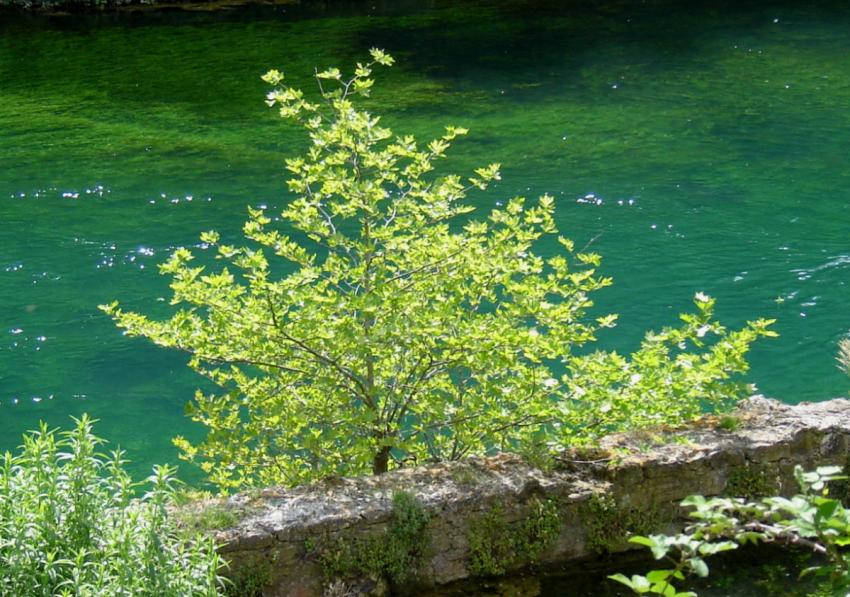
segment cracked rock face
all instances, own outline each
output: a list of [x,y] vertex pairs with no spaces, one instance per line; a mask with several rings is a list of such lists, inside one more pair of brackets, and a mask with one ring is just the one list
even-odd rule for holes
[[270,488],[230,498],[230,506],[249,513],[234,527],[216,533],[223,557],[231,561],[229,576],[254,575],[264,580],[266,596],[298,596],[384,594],[389,590],[386,578],[329,579],[310,545],[384,538],[394,518],[392,495],[401,490],[415,497],[430,517],[422,538],[423,554],[411,572],[414,582],[393,589],[394,594],[419,594],[471,578],[470,530],[481,517],[498,510],[499,534],[515,536],[541,501],[557,505],[557,533],[533,562],[521,555],[504,562],[507,574],[529,565],[562,566],[629,549],[626,534],[671,531],[683,521],[678,502],[691,494],[718,495],[792,494],[797,490],[792,471],[797,464],[808,468],[828,464],[847,465],[850,442],[850,401],[842,399],[791,406],[756,395],[741,404],[734,430],[720,430],[710,416],[686,429],[616,435],[604,438],[599,449],[562,455],[554,471],[543,472],[509,454],[398,470],[378,477],[336,478],[293,489]]

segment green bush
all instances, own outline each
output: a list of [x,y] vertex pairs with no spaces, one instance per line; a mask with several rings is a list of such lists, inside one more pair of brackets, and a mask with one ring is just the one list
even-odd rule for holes
[[[271,70],[264,78],[272,87],[266,102],[305,130],[311,142],[305,155],[287,160],[293,198],[280,217],[252,208],[243,230],[249,246],[227,245],[214,230],[201,234],[202,242],[228,265],[215,272],[191,263],[196,256],[186,248],[177,249],[160,270],[172,278],[173,303],[181,308],[167,321],[155,321],[112,304],[101,307],[128,333],[191,354],[190,366],[220,387],[219,394],[197,393],[188,414],[209,428],[207,439],[198,445],[176,438],[185,457],[198,462],[221,488],[280,483],[294,484],[332,474],[382,473],[396,465],[505,451],[533,452],[592,440],[613,430],[680,422],[700,414],[703,408],[728,406],[748,390],[729,377],[748,369],[744,356],[753,340],[771,333],[762,319],[730,332],[712,319],[714,300],[698,292],[695,313],[682,316],[683,326],[648,334],[638,350],[628,357],[601,350],[577,358],[573,350],[595,340],[597,331],[614,325],[616,316],[588,317],[592,292],[611,283],[596,272],[600,256],[574,251],[572,242],[558,235],[554,219],[555,200],[546,194],[533,204],[516,196],[477,220],[464,200],[471,190],[484,190],[501,176],[498,163],[479,168],[469,177],[434,173],[453,141],[468,131],[449,126],[440,137],[420,146],[411,135],[396,136],[371,113],[357,107],[358,97],[370,95],[372,67],[394,62],[384,52],[372,49],[372,62],[358,65],[349,79],[334,67],[315,75],[319,91],[315,101],[284,83],[283,73]],[[539,251],[545,240],[553,250]]]
[[59,595],[73,595],[79,597],[140,596],[161,597],[216,596],[222,583],[217,575],[221,562],[210,539],[188,539],[178,535],[168,516],[167,507],[174,488],[173,469],[157,466],[148,481],[149,489],[139,500],[134,497],[135,486],[123,468],[122,452],[114,452],[107,458],[97,452],[103,441],[92,435],[92,421],[84,415],[72,431],[57,434],[42,424],[40,430],[26,435],[20,454],[5,453],[0,471],[0,595],[20,597]]

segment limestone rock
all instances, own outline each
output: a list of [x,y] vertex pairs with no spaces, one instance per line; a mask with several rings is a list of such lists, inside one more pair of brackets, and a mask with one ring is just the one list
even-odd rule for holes
[[[555,471],[544,473],[511,454],[397,470],[379,477],[337,478],[293,489],[268,488],[259,494],[233,496],[230,503],[251,513],[234,527],[216,533],[224,557],[231,561],[231,576],[253,575],[264,580],[264,595],[309,597],[388,594],[386,579],[327,579],[311,545],[327,541],[352,542],[384,536],[393,521],[392,493],[403,490],[414,496],[430,516],[422,541],[429,545],[412,573],[415,581],[393,589],[393,594],[423,594],[474,576],[470,550],[470,534],[476,522],[497,510],[501,537],[517,536],[542,500],[557,506],[558,526],[556,536],[532,562],[520,556],[503,562],[507,574],[532,564],[540,566],[560,566],[631,548],[625,540],[629,532],[644,533],[675,529],[684,516],[677,504],[690,494],[792,493],[797,490],[792,473],[796,464],[809,468],[825,464],[846,465],[850,443],[850,401],[841,399],[791,406],[758,396],[743,402],[737,415],[740,425],[731,431],[714,426],[710,417],[686,429],[615,435],[604,438],[598,450],[563,454]],[[524,594],[527,590],[518,585],[504,594]]]

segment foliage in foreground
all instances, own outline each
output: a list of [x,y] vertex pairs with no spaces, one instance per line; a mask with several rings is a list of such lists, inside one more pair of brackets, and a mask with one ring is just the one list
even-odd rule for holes
[[706,557],[749,543],[775,543],[808,548],[826,558],[826,564],[806,568],[801,574],[821,577],[829,588],[829,594],[844,596],[850,594],[850,555],[844,548],[850,544],[850,512],[839,499],[829,497],[827,483],[846,478],[840,475],[840,467],[821,467],[812,472],[806,472],[798,465],[794,472],[802,492],[792,498],[770,497],[751,502],[741,498],[706,498],[702,496],[690,496],[681,505],[693,508],[690,517],[695,520],[684,533],[672,536],[660,535],[631,537],[630,541],[650,548],[656,560],[666,559],[672,566],[654,570],[645,575],[634,575],[630,578],[620,573],[608,577],[632,589],[637,594],[663,595],[667,597],[696,597],[696,592],[678,590],[675,585],[685,580],[689,573],[705,578],[709,573]]
[[188,540],[177,535],[165,510],[174,488],[173,469],[157,466],[148,481],[150,488],[141,499],[134,499],[134,486],[123,468],[122,454],[114,451],[108,459],[96,452],[102,441],[92,434],[92,422],[84,415],[74,430],[57,435],[42,424],[40,431],[26,435],[20,454],[5,453],[0,471],[0,594],[21,597],[55,595],[73,595],[79,597],[140,596],[161,597],[216,596],[221,583],[217,574],[221,563],[210,539]]
[[[476,220],[464,200],[470,190],[484,190],[500,178],[498,163],[480,168],[470,178],[434,172],[454,140],[468,132],[455,126],[422,147],[411,135],[395,136],[377,117],[357,107],[356,99],[370,94],[372,67],[394,62],[384,51],[372,50],[372,62],[359,65],[347,80],[336,67],[316,74],[318,100],[284,84],[284,74],[272,70],[263,78],[274,87],[266,102],[306,130],[311,145],[304,155],[286,160],[294,197],[280,217],[252,208],[243,232],[253,246],[233,246],[211,231],[200,237],[228,266],[215,271],[191,263],[198,256],[180,247],[160,269],[172,278],[173,303],[182,307],[166,322],[121,310],[116,302],[103,307],[127,333],[191,354],[190,366],[222,388],[219,394],[198,393],[188,413],[210,430],[201,444],[175,439],[186,458],[197,462],[222,489],[258,484],[296,483],[330,474],[382,473],[394,465],[501,451],[540,452],[548,447],[589,441],[611,431],[688,420],[706,408],[730,405],[748,389],[729,377],[748,369],[744,355],[755,338],[772,334],[763,319],[731,332],[712,319],[714,300],[699,293],[695,313],[682,316],[682,326],[649,334],[630,358],[602,350],[578,357],[573,350],[595,340],[598,329],[613,326],[616,316],[588,317],[592,292],[611,283],[596,273],[599,255],[574,251],[573,243],[559,235],[554,222],[555,200],[546,194],[534,203],[515,197]],[[536,245],[545,240],[559,251],[537,252]]]

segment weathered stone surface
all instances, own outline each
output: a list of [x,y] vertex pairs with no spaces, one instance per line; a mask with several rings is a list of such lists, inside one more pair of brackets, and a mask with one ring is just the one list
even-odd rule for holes
[[[298,596],[376,594],[386,590],[385,582],[361,583],[359,590],[339,582],[328,588],[321,566],[307,547],[308,542],[382,535],[392,520],[392,494],[400,489],[414,495],[430,515],[426,536],[430,546],[417,571],[417,586],[400,592],[415,592],[470,578],[469,531],[472,523],[498,506],[505,533],[516,533],[534,505],[545,499],[558,505],[560,531],[535,563],[547,567],[595,557],[602,550],[613,552],[627,550],[626,533],[670,530],[682,521],[678,503],[689,494],[794,493],[793,467],[847,463],[850,440],[850,401],[840,400],[791,406],[757,396],[741,405],[739,428],[728,432],[712,426],[710,418],[692,428],[647,434],[625,434],[606,437],[600,449],[588,454],[565,455],[557,471],[544,473],[511,454],[400,470],[378,477],[331,479],[298,489],[266,489],[260,494],[233,496],[232,505],[252,512],[235,527],[218,533],[223,555],[231,561],[231,574],[257,571],[267,581],[266,596]],[[508,565],[508,573],[529,563],[520,558]]]

